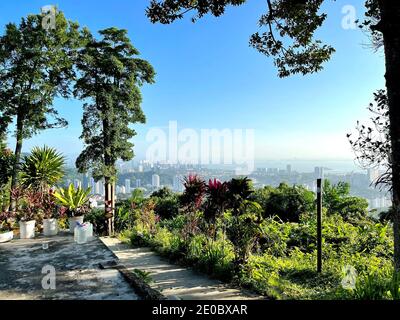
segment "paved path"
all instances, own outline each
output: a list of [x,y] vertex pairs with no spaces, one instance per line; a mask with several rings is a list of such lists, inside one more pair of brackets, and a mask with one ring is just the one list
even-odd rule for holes
[[[76,244],[73,240],[73,236],[68,234],[62,234],[55,237],[48,238],[40,237],[29,240],[14,240],[8,243],[0,244],[0,300],[35,300],[39,299],[50,300],[135,300],[139,299],[134,291],[124,280],[119,271],[112,269],[100,270],[97,264],[116,259],[114,255],[108,250],[98,238],[82,245]],[[56,273],[56,290],[43,290],[42,285],[42,279],[47,274],[42,274],[42,268],[46,265],[54,266]],[[48,242],[48,249],[43,249],[43,242]]]
[[174,265],[169,262],[147,248],[134,248],[121,242],[115,238],[105,237],[101,239],[106,246],[118,257],[120,263],[125,266],[129,270],[138,269],[144,271],[149,272],[153,282],[149,285],[159,291],[165,296],[170,299],[193,300],[250,300],[263,299],[263,297],[255,296],[250,293],[229,287],[218,280],[211,279],[205,275],[201,274],[189,269]]

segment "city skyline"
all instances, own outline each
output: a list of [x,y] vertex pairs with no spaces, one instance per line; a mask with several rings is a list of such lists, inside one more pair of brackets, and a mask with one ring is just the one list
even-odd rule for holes
[[[254,188],[258,189],[267,186],[277,187],[282,183],[300,186],[316,193],[317,189],[316,181],[320,178],[328,180],[334,184],[341,182],[349,183],[351,195],[365,198],[368,202],[370,210],[383,210],[391,206],[390,192],[377,188],[373,185],[380,173],[378,169],[371,169],[360,172],[338,172],[326,167],[314,166],[312,171],[304,172],[296,170],[290,162],[283,166],[277,167],[258,167],[249,177],[252,181]],[[187,165],[152,164],[144,161],[131,161],[119,167],[119,174],[116,183],[116,191],[117,199],[128,199],[135,189],[140,189],[147,198],[154,192],[163,188],[167,188],[174,192],[182,192],[184,188],[184,177],[193,174],[198,175],[206,181],[214,179],[226,182],[236,176],[234,170],[211,168]],[[89,174],[72,174],[76,178],[71,178],[70,173],[68,178],[64,181],[66,187],[72,182],[75,187],[86,186],[91,187],[92,201],[95,206],[103,206],[105,192],[103,180],[95,182]]]

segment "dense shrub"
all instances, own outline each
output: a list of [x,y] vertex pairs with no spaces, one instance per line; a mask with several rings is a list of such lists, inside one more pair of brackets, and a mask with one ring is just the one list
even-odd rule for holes
[[129,206],[125,204],[120,202],[116,206],[114,221],[114,227],[117,232],[119,232],[133,228],[135,221],[135,217],[133,209],[129,207]]
[[169,219],[174,217],[178,215],[179,211],[179,196],[176,194],[171,194],[171,195],[164,197],[153,197],[151,198],[155,200],[155,213],[162,219]]
[[100,209],[92,209],[89,213],[85,215],[85,221],[92,223],[94,228],[94,232],[98,235],[106,235],[108,231],[107,219],[105,215],[104,209],[98,208]]
[[171,219],[163,220],[161,220],[159,225],[168,228],[168,230],[180,232],[184,227],[186,223],[187,217],[187,216],[183,214],[179,214],[181,215],[176,216]]
[[141,208],[145,202],[143,191],[140,189],[135,189],[132,193],[129,199],[116,203],[115,218],[114,224],[116,232],[121,232],[121,231],[130,229],[134,226],[137,216],[137,210],[141,210]]
[[368,213],[368,204],[367,200],[359,197],[354,197],[350,196],[350,186],[348,183],[340,182],[336,185],[332,185],[329,181],[325,179],[323,189],[323,205],[327,210],[327,215],[340,214],[345,220],[350,221],[357,222],[357,220],[366,217]]
[[386,270],[362,274],[356,278],[357,280],[353,289],[341,289],[336,292],[336,298],[341,299],[371,300],[400,300],[400,274]]
[[315,194],[301,186],[290,186],[284,183],[283,183],[277,188],[266,187],[257,191],[254,196],[255,201],[262,205],[264,217],[271,217],[276,216],[280,218],[281,220],[289,222],[298,222],[301,214],[314,211],[315,205]]
[[292,225],[288,223],[283,223],[275,218],[267,218],[261,226],[262,232],[259,242],[259,253],[265,252],[274,256],[282,256],[286,254],[290,237],[292,234]]
[[210,179],[208,184],[206,187],[206,202],[204,208],[204,215],[205,229],[210,236],[214,239],[216,238],[217,230],[217,221],[222,218],[225,211],[229,204],[229,200],[228,193],[229,184],[225,182],[222,182],[216,179],[212,180]]
[[171,259],[181,260],[185,257],[186,253],[186,247],[185,242],[180,235],[175,232],[171,232],[166,228],[159,228],[157,231],[148,243],[153,247],[160,253],[167,256]]
[[209,238],[203,234],[193,237],[188,245],[188,251],[186,259],[198,269],[208,274],[210,274],[224,280],[231,280],[233,273],[234,250],[232,244],[220,237],[220,238],[214,240]]

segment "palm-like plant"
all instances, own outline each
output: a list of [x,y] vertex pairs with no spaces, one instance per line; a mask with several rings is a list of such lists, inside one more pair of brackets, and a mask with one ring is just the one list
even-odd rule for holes
[[207,201],[208,203],[218,211],[222,210],[227,201],[227,197],[228,185],[226,182],[222,182],[217,179],[212,180],[210,179],[206,189]]
[[203,179],[196,175],[190,175],[184,178],[184,185],[185,189],[183,193],[180,197],[180,202],[183,206],[186,213],[186,222],[182,232],[183,237],[186,241],[195,234],[196,234],[199,229],[198,225],[199,223],[198,215],[198,211],[202,205],[206,189],[206,184]]
[[234,247],[234,255],[235,253],[234,265],[236,274],[239,274],[247,263],[247,260],[251,251],[261,234],[261,206],[257,203],[250,200],[253,191],[251,183],[251,180],[247,178],[243,178],[233,179],[228,182],[228,192],[227,192],[229,207],[232,212],[232,216],[228,224],[227,230],[227,234]]
[[249,199],[253,192],[251,184],[251,180],[247,177],[243,178],[233,179],[228,182],[228,191],[227,193],[229,205],[233,210],[233,214],[238,214],[239,209],[245,201],[249,200]]
[[185,189],[181,197],[181,201],[182,205],[187,207],[191,210],[195,210],[199,209],[202,203],[206,190],[206,183],[199,176],[195,175],[190,175],[184,178],[184,185]]
[[59,181],[61,180],[64,174],[64,170],[65,158],[59,153],[55,149],[46,146],[42,147],[34,147],[30,155],[24,157],[21,168],[21,182],[24,187],[40,191],[47,191]]
[[64,189],[65,188],[60,188],[54,193],[54,197],[57,199],[58,203],[67,209],[66,214],[70,217],[81,216],[88,212],[89,207],[88,204],[89,200],[90,188],[86,190],[80,187],[76,189],[73,184],[70,184],[68,188]]
[[204,217],[207,222],[207,227],[211,236],[215,239],[216,235],[216,225],[217,219],[223,215],[225,208],[227,204],[228,196],[227,198],[228,185],[226,182],[222,182],[216,179],[212,180],[209,180],[206,190],[207,199],[204,210]]

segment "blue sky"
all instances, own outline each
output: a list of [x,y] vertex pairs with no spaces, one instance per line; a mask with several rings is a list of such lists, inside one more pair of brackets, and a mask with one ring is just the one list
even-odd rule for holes
[[[254,129],[256,137],[256,159],[351,159],[353,155],[344,135],[355,127],[356,120],[368,118],[367,106],[375,90],[384,87],[384,62],[382,53],[376,53],[365,47],[369,40],[360,30],[346,30],[341,27],[342,9],[349,2],[341,0],[329,2],[324,6],[329,15],[325,25],[318,33],[319,37],[336,48],[337,52],[320,73],[307,76],[295,76],[285,79],[278,78],[272,60],[260,54],[248,45],[249,36],[258,30],[257,21],[261,14],[265,12],[265,1],[251,0],[242,7],[229,8],[224,16],[219,18],[207,17],[194,24],[188,18],[167,26],[150,24],[144,13],[149,0],[80,1],[74,0],[58,0],[56,4],[68,18],[88,27],[92,32],[112,26],[127,29],[133,43],[141,53],[141,57],[151,62],[157,72],[156,84],[143,87],[143,109],[147,117],[147,124],[134,126],[139,134],[134,140],[138,157],[142,157],[148,144],[144,138],[151,127],[166,127],[169,121],[178,121],[179,128],[208,129]],[[81,102],[58,100],[54,102],[71,125],[66,129],[50,130],[25,142],[24,151],[29,151],[32,146],[45,144],[56,147],[66,154],[78,153],[83,148],[79,138],[81,131]],[[39,12],[41,7],[52,3],[37,0],[0,1],[0,25],[3,30],[5,24],[12,21],[17,22],[22,16]],[[351,1],[356,6],[358,17],[362,17],[364,0]],[[9,139],[12,148],[14,142]]]

